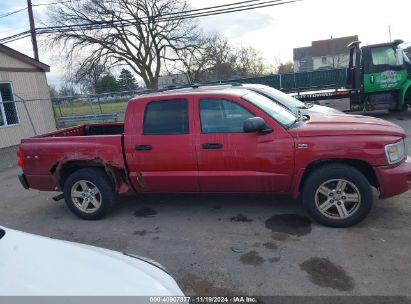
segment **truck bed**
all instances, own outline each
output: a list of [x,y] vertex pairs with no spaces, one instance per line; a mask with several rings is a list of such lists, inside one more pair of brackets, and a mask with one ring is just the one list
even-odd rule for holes
[[62,137],[85,136],[109,135],[120,135],[124,133],[124,123],[104,123],[100,124],[86,124],[59,130],[34,137],[34,138],[55,137]]

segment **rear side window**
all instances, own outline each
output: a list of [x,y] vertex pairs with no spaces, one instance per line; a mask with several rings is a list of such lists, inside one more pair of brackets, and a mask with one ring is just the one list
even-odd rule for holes
[[188,101],[183,99],[176,99],[178,100],[156,101],[150,102],[146,107],[143,130],[143,134],[148,135],[161,135],[184,134],[188,134]]
[[223,99],[200,99],[200,113],[202,133],[239,133],[243,132],[243,124],[245,120],[254,116],[253,114],[242,106],[234,102]]

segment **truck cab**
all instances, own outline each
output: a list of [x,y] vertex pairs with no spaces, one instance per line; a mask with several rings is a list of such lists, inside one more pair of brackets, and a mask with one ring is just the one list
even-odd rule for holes
[[371,45],[360,47],[360,41],[353,42],[348,46],[350,49],[350,55],[349,66],[347,72],[347,89],[353,90],[359,93],[351,95],[351,103],[353,109],[370,111],[388,108],[391,112],[401,111],[406,111],[408,107],[408,102],[411,102],[409,90],[411,83],[403,50],[398,46],[404,42],[400,40],[392,41],[394,42]]

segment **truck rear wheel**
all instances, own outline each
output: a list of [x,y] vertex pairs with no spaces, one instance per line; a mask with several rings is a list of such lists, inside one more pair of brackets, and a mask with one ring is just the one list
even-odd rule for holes
[[74,214],[83,219],[90,220],[96,220],[105,217],[111,210],[113,206],[115,195],[112,184],[108,176],[103,170],[96,168],[84,168],[75,172],[68,177],[64,184],[64,196],[67,206]]
[[367,216],[371,209],[373,201],[372,189],[368,181],[361,172],[352,167],[340,164],[321,166],[308,177],[303,187],[302,196],[303,204],[311,217],[316,221],[326,226],[335,227],[339,228],[352,226],[360,222]]

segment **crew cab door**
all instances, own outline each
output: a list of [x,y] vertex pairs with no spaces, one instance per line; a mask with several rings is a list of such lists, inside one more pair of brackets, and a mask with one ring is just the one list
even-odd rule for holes
[[[204,95],[195,99],[196,114],[197,150],[200,188],[202,192],[260,192],[280,193],[288,191],[293,168],[293,140],[281,126],[274,122],[264,113],[238,97],[212,96]],[[243,133],[243,124],[246,119],[254,116],[258,116],[264,119],[274,131],[270,134],[248,133]]]
[[192,117],[192,107],[191,98],[184,97],[166,97],[133,102],[127,111],[125,136],[124,143],[130,178],[135,188],[141,192],[159,193],[194,192],[199,191],[196,149],[191,132],[193,126],[190,117]]

